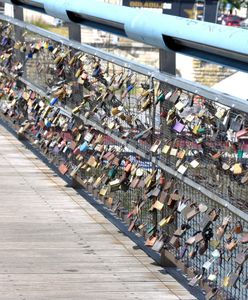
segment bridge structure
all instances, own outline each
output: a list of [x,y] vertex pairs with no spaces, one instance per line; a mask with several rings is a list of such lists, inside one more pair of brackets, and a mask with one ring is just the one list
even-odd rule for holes
[[[14,200],[18,184],[25,184],[22,192],[34,190],[40,198],[32,204],[27,212],[29,200],[18,204],[22,208],[17,219],[32,213],[43,223],[49,217],[37,210],[36,206],[47,205],[47,211],[53,211],[49,226],[50,230],[35,222],[30,234],[32,254],[30,259],[34,265],[30,272],[35,274],[36,256],[44,245],[47,266],[43,265],[41,286],[51,280],[67,282],[64,291],[59,283],[55,289],[43,294],[56,299],[55,290],[62,299],[82,299],[83,291],[90,290],[85,299],[95,298],[103,286],[102,299],[115,299],[121,297],[132,299],[195,299],[247,299],[247,190],[248,177],[247,162],[247,102],[243,100],[114,55],[81,43],[80,23],[124,34],[136,40],[148,42],[153,45],[194,56],[247,71],[247,34],[245,30],[224,28],[220,25],[211,25],[169,16],[175,23],[199,33],[204,28],[210,35],[199,40],[189,32],[185,41],[183,31],[171,33],[168,41],[168,32],[162,30],[162,35],[158,37],[146,27],[145,36],[139,31],[149,15],[141,15],[131,8],[115,8],[116,21],[110,14],[110,6],[102,4],[74,6],[74,1],[64,1],[60,7],[48,1],[26,1],[14,1],[15,18],[1,16],[1,124],[11,132],[15,132],[24,145],[29,148],[60,175],[72,187],[65,187],[61,179],[54,179],[55,174],[40,162],[38,170],[32,162],[28,162],[30,152],[25,149],[26,157],[14,149],[22,147],[19,141],[10,146],[8,140],[14,139],[2,128],[3,149],[1,153],[3,167],[3,184],[10,179],[6,170],[13,167],[18,174],[17,183],[11,185]],[[33,9],[70,20],[68,39],[26,23],[22,20],[22,7]],[[36,280],[33,274],[22,279],[7,269],[11,267],[6,263],[6,272],[15,284],[19,299],[43,299],[37,284],[33,287],[24,281],[29,279]],[[57,251],[59,263],[66,259],[63,271],[52,268],[49,261],[53,256],[53,250],[46,244],[35,246],[35,232],[40,229],[45,231],[40,238],[56,244],[56,250],[61,241],[66,250]],[[121,9],[128,9],[130,19],[128,25],[120,25]],[[37,177],[30,178],[23,168],[16,168],[28,164]],[[66,239],[59,239],[68,226],[74,233]],[[114,229],[109,220],[130,238],[132,242]],[[113,275],[118,279],[117,293],[112,281]],[[24,221],[19,231],[26,232],[28,224]],[[18,238],[10,229],[4,229],[6,234]],[[53,219],[55,214],[61,221],[60,225]],[[81,212],[68,211],[67,205]],[[13,228],[18,226],[18,220],[13,220]],[[10,197],[2,196],[6,205]],[[43,167],[49,175],[40,174]],[[76,264],[70,262],[75,253]],[[93,284],[100,275],[100,284]],[[17,257],[23,253],[16,248]],[[50,270],[49,276],[45,279],[46,270]],[[156,263],[155,268],[147,253]],[[52,276],[53,271],[63,275]],[[79,288],[78,282],[86,283]],[[70,279],[73,283],[69,293]],[[124,288],[129,292],[119,292]],[[117,259],[122,253],[121,262]],[[63,274],[74,273],[68,277]],[[112,283],[102,284],[105,280]],[[4,296],[9,292],[7,287]]]

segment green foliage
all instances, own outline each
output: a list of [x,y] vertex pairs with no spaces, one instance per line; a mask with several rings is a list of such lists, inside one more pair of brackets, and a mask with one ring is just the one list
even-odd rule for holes
[[229,4],[227,3],[231,4],[231,8],[233,9],[234,8],[240,9],[242,6],[247,7],[248,7],[248,0],[221,0],[221,5],[224,9],[226,6],[226,4]]
[[36,26],[40,27],[44,29],[48,29],[52,26],[43,20],[45,19],[42,19],[41,17],[37,19],[32,19],[28,21],[30,23]]

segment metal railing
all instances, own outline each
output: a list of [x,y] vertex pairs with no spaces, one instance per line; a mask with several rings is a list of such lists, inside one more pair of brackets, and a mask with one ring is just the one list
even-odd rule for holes
[[[136,230],[147,238],[163,236],[165,249],[190,269],[201,274],[201,281],[218,288],[221,292],[235,299],[247,299],[246,283],[247,269],[245,263],[236,287],[222,288],[224,277],[236,268],[235,257],[246,248],[241,242],[231,250],[225,249],[231,240],[239,241],[242,235],[247,229],[246,199],[247,195],[247,184],[241,182],[247,166],[246,149],[235,149],[228,146],[245,146],[245,141],[226,144],[224,137],[209,131],[228,114],[231,120],[241,113],[244,118],[243,128],[247,128],[247,103],[241,100],[160,72],[125,60],[99,50],[70,41],[31,25],[1,16],[0,18],[28,31],[24,36],[24,41],[18,44],[11,26],[2,25],[2,42],[0,51],[2,55],[1,70],[2,96],[9,95],[6,86],[12,86],[18,104],[6,119],[15,121],[16,127],[26,120],[33,117],[25,105],[23,92],[35,91],[35,99],[46,99],[47,103],[54,98],[57,91],[64,87],[68,90],[52,110],[63,107],[68,119],[73,119],[76,127],[84,123],[84,133],[93,128],[95,135],[100,133],[104,135],[104,146],[116,147],[119,158],[127,157],[141,166],[144,171],[143,179],[147,178],[149,171],[158,170],[154,187],[151,191],[144,183],[137,187],[124,186],[113,193],[108,184],[102,183],[94,189],[93,184],[101,173],[105,173],[111,169],[105,161],[100,169],[87,166],[78,170],[76,178],[83,186],[103,201],[131,225],[130,230]],[[68,164],[69,170],[68,174],[73,171],[79,162],[71,151],[59,151],[46,145],[46,137],[38,138],[37,133],[44,134],[44,130],[35,124],[34,131],[28,131],[27,137],[32,141],[59,166],[62,162]],[[206,132],[193,134],[194,127],[186,130],[176,131],[167,114],[173,113],[174,117],[183,119],[180,106],[186,104],[193,110],[201,111],[208,117],[201,122]],[[203,249],[204,245],[187,243],[188,239],[202,229],[202,220],[207,218],[204,205],[208,207],[208,213],[212,208],[220,209],[220,217],[212,224],[213,235],[205,252],[193,256],[192,252],[198,247]],[[196,210],[196,215],[191,219],[177,207],[166,203],[175,190],[179,192],[181,204],[188,203],[204,204],[201,212]],[[165,189],[165,196],[166,201],[160,210],[152,207],[162,194],[162,189],[155,191],[155,187],[159,187],[159,179],[163,174],[170,187]],[[217,230],[227,215],[231,217],[225,237],[218,242]],[[241,175],[234,175],[229,168],[224,170],[222,165],[232,163],[241,163],[243,170]],[[184,235],[172,242],[173,233],[185,223],[189,225]],[[82,65],[89,76],[89,80],[79,80],[75,75]],[[116,83],[124,82],[113,92],[110,88],[110,83],[114,75],[119,77]],[[203,264],[216,254],[217,247],[220,257],[211,261],[210,265],[202,275]],[[160,96],[164,98],[180,89],[180,99],[159,100]],[[102,77],[93,74],[96,63],[104,70]],[[165,226],[160,222],[167,216],[172,216],[175,220]],[[116,178],[123,176],[123,163],[118,168]],[[157,150],[152,152],[151,148],[157,140],[160,144]],[[8,54],[9,46],[15,49],[9,59]],[[239,221],[244,230],[239,234],[237,227]],[[86,152],[85,161],[92,155],[92,150]],[[121,106],[117,117],[112,110]],[[10,44],[6,46],[3,39],[8,36]],[[180,164],[187,168],[185,174],[180,170]],[[163,151],[165,145],[169,146],[170,152]],[[17,63],[21,60],[22,67],[18,70]],[[192,161],[197,161],[200,166],[191,165]],[[142,137],[141,132],[150,128]],[[24,43],[27,52],[22,52]],[[138,213],[133,210],[138,207]],[[242,154],[237,151],[242,150]]]

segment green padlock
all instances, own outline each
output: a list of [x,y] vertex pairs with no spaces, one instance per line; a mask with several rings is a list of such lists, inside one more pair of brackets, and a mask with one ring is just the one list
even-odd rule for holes
[[198,133],[202,134],[206,132],[206,129],[202,127],[201,126],[198,130]]
[[156,229],[156,226],[150,226],[147,230],[147,234],[153,234]]
[[237,155],[238,159],[242,159],[243,157],[243,155],[244,151],[240,149],[239,149],[237,153]]
[[117,169],[114,167],[110,169],[108,173],[108,177],[112,179],[114,178],[117,172]]
[[160,93],[157,98],[157,102],[161,102],[165,101],[165,97],[164,93]]

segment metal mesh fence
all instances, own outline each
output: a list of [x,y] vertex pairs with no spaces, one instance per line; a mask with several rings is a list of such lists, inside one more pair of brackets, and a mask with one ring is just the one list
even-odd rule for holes
[[[3,23],[1,27],[2,37],[1,48],[1,94],[3,99],[9,99],[2,106],[2,110],[7,120],[13,123],[56,164],[67,169],[65,173],[77,179],[85,188],[111,208],[116,213],[128,222],[130,231],[134,230],[145,237],[147,245],[154,247],[161,240],[164,247],[187,266],[197,273],[199,279],[206,282],[229,299],[247,299],[247,267],[244,260],[239,271],[237,260],[246,249],[247,218],[231,209],[231,205],[240,208],[243,212],[247,212],[247,150],[246,141],[247,115],[236,108],[224,106],[217,102],[161,81],[150,75],[135,72],[127,65],[120,66],[111,60],[100,59],[97,55],[79,52],[75,49],[29,32],[23,35],[24,41],[15,40],[14,31],[11,25]],[[224,204],[217,202],[208,195],[212,193],[221,197]],[[187,178],[197,183],[193,188],[182,179]],[[86,141],[87,132],[94,136],[90,141]],[[113,159],[108,160],[107,153],[114,154]],[[101,142],[95,143],[96,139],[102,134]],[[201,187],[206,188],[210,193],[202,192]],[[230,281],[235,279],[235,271],[238,275],[236,282]],[[49,122],[55,126],[48,126]],[[128,164],[131,169],[127,171]]]

